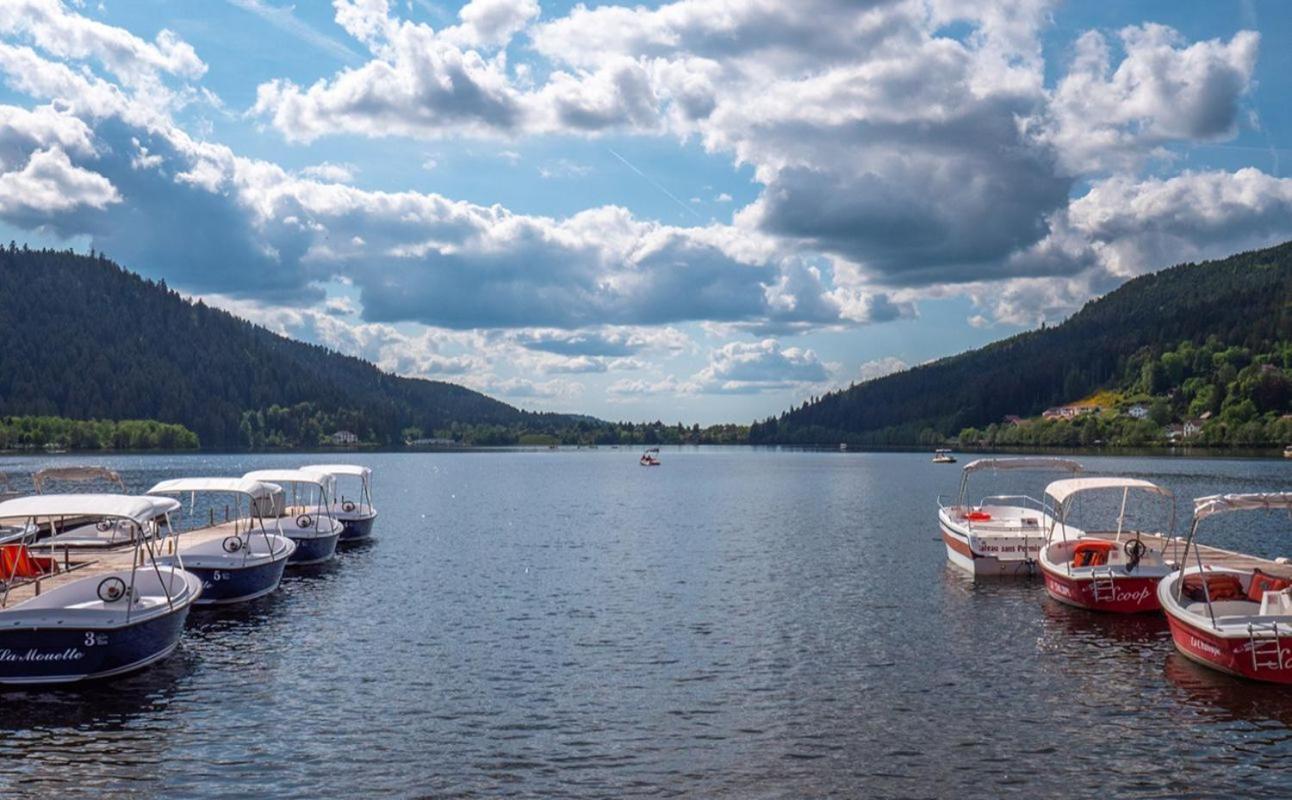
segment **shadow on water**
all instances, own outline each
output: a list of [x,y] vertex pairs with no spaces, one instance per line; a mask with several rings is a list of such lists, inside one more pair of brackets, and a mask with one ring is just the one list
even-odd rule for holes
[[1276,687],[1230,675],[1199,665],[1177,652],[1171,652],[1164,661],[1163,674],[1179,699],[1210,723],[1245,722],[1266,726],[1273,724],[1292,730],[1292,693],[1284,687]]

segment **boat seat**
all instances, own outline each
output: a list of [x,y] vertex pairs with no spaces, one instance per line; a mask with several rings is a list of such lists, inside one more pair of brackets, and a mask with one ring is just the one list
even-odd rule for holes
[[[1191,573],[1183,577],[1183,594],[1193,601],[1205,601],[1209,593],[1211,601],[1245,600],[1250,601],[1239,577],[1233,573],[1213,572],[1202,573]],[[1205,573],[1206,591],[1203,585]]]
[[1115,545],[1111,542],[1105,541],[1080,541],[1074,548],[1071,563],[1073,567],[1081,567],[1102,566],[1108,563],[1110,553]]
[[1264,572],[1258,568],[1255,568],[1248,589],[1247,595],[1248,599],[1254,602],[1261,602],[1266,592],[1278,592],[1292,585],[1292,581]]
[[38,557],[31,554],[27,546],[23,544],[8,544],[0,546],[0,577],[7,581],[16,578],[38,578],[58,572],[58,565],[54,559],[46,557]]

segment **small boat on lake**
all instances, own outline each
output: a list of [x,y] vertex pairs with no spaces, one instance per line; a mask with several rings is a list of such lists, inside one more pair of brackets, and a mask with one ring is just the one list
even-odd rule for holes
[[[1167,541],[1174,526],[1174,498],[1170,491],[1145,480],[1115,477],[1084,477],[1056,481],[1045,489],[1057,512],[1039,560],[1048,595],[1059,602],[1096,611],[1127,613],[1157,611],[1160,607],[1156,590],[1158,583],[1176,568],[1165,560],[1163,553],[1144,541],[1144,534]],[[1075,499],[1086,494],[1100,492],[1121,492],[1115,530],[1095,534],[1080,529],[1070,524]],[[1169,510],[1170,521],[1164,533],[1149,533],[1127,524],[1131,519],[1126,510],[1133,491],[1138,496],[1161,497]]]
[[939,527],[950,563],[974,576],[1026,575],[1031,573],[1052,521],[1049,506],[1027,495],[997,495],[985,497],[975,505],[969,502],[969,480],[971,475],[984,471],[1059,471],[1073,473],[1083,470],[1078,462],[1065,459],[1042,457],[977,459],[964,466],[957,498],[953,505],[943,505],[939,496]]
[[322,563],[331,559],[344,532],[344,524],[331,515],[332,499],[335,495],[335,478],[329,474],[303,470],[274,469],[249,472],[243,478],[272,482],[283,487],[284,493],[273,500],[272,511],[262,512],[276,517],[279,530],[296,543],[297,549],[292,558],[292,564],[303,566]]
[[[340,542],[355,542],[369,539],[378,513],[373,503],[372,488],[372,470],[366,466],[341,464],[311,465],[301,467],[303,471],[331,476],[335,479],[334,490],[338,494],[332,497],[329,515],[341,522],[344,528],[340,538]],[[344,494],[346,482],[358,490],[349,496]]]
[[659,448],[656,447],[645,450],[638,461],[641,466],[660,466],[662,462],[659,457]]
[[65,549],[61,560],[52,545],[48,557],[37,556],[27,544],[4,544],[5,580],[0,598],[0,683],[18,684],[62,683],[113,676],[141,669],[167,656],[178,646],[190,608],[202,593],[201,580],[178,564],[162,560],[157,554],[172,540],[168,515],[179,508],[179,502],[169,498],[100,494],[36,495],[0,502],[0,523],[32,528],[64,518],[102,518],[127,521],[138,530],[126,558],[115,563],[71,563]]
[[938,463],[947,464],[956,463],[957,461],[950,449],[937,449],[932,459],[932,463]]
[[[213,505],[206,503],[210,524],[194,531],[208,530],[222,532],[223,536],[203,537],[201,541],[185,546],[181,535],[182,566],[202,580],[203,592],[198,605],[220,605],[250,601],[273,592],[279,585],[288,561],[297,548],[293,541],[276,530],[271,533],[266,527],[263,508],[272,507],[274,495],[283,493],[278,485],[242,478],[217,477],[213,478],[185,478],[162,481],[149,490],[148,495],[188,496],[190,500],[190,517],[199,517],[197,497],[213,497],[234,500],[232,519],[216,522]],[[241,516],[244,499],[247,507],[247,517]],[[181,558],[173,557],[174,563],[181,564]]]
[[1292,493],[1218,495],[1195,499],[1193,519],[1182,557],[1183,569],[1162,579],[1157,588],[1157,598],[1166,615],[1176,649],[1187,658],[1212,669],[1258,681],[1292,685],[1292,565],[1256,559],[1209,548],[1209,562],[1205,562],[1196,538],[1202,520],[1216,515],[1245,510],[1292,511]]

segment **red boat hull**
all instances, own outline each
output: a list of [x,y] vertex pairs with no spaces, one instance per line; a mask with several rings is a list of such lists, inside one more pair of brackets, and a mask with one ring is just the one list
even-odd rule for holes
[[1096,599],[1093,579],[1072,577],[1052,571],[1043,564],[1042,568],[1047,592],[1055,600],[1070,605],[1091,610],[1113,613],[1141,613],[1161,610],[1156,591],[1161,576],[1130,577],[1124,576],[1114,577],[1113,591],[1109,594],[1101,593]]
[[1222,672],[1258,681],[1292,685],[1292,636],[1279,636],[1277,650],[1281,652],[1281,659],[1274,652],[1273,638],[1257,639],[1266,650],[1254,660],[1252,654],[1252,640],[1247,637],[1224,637],[1194,626],[1167,614],[1175,647],[1187,658]]

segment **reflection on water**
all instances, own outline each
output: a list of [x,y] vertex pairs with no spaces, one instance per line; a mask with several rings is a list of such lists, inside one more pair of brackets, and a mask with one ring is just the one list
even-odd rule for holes
[[[665,453],[665,467],[642,471],[633,451],[364,455],[381,477],[376,541],[345,549],[333,564],[290,572],[279,592],[243,607],[194,612],[184,644],[172,659],[139,675],[82,688],[0,693],[0,795],[8,796],[468,796],[939,797],[1054,796],[1092,783],[1109,795],[1283,796],[1292,694],[1205,671],[1174,654],[1161,616],[1105,617],[1050,602],[1035,577],[977,583],[947,568],[934,517],[936,494],[955,491],[958,470],[929,464],[926,455],[683,449]],[[1191,497],[1226,490],[1285,489],[1292,465],[1270,460],[1089,459],[1093,469],[1147,478],[1175,490],[1183,519]],[[162,478],[297,465],[296,456],[203,455],[104,458],[137,491]],[[1215,544],[1280,553],[1279,524],[1250,520],[1215,532]],[[20,473],[43,459],[14,459],[0,468]]]

